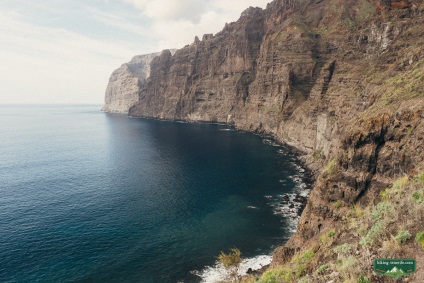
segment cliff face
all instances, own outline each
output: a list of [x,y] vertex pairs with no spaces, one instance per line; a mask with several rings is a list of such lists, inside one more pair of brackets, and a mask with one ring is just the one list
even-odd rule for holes
[[[162,119],[232,123],[244,130],[272,133],[279,139],[306,152],[321,151],[324,156],[331,155],[331,143],[337,141],[333,137],[340,134],[338,126],[349,121],[374,102],[354,94],[364,77],[358,64],[367,70],[375,68],[371,64],[382,52],[387,51],[391,42],[398,36],[402,28],[413,23],[404,19],[418,12],[418,7],[410,5],[397,14],[394,22],[389,18],[394,1],[383,3],[378,2],[329,0],[325,1],[286,1],[272,1],[265,10],[248,8],[237,22],[229,24],[215,36],[205,35],[202,41],[196,39],[194,43],[180,50],[173,56],[168,52],[164,52],[152,62],[152,77],[141,86],[140,101],[130,111],[130,116],[152,117]],[[339,91],[346,88],[350,90],[349,94]]]
[[150,64],[153,59],[161,53],[159,52],[145,55],[140,55],[133,57],[131,61],[122,65],[121,67],[116,70],[111,74],[105,95],[105,104],[102,109],[103,112],[128,113],[130,107],[139,101],[139,89],[142,84],[150,75]]
[[[380,201],[380,192],[404,175],[411,176],[424,170],[424,124],[424,0],[401,1],[397,0],[274,0],[266,9],[248,8],[237,22],[227,24],[221,32],[215,35],[205,35],[201,41],[196,38],[192,44],[172,54],[167,50],[152,60],[151,75],[140,87],[139,100],[128,112],[132,116],[179,120],[230,123],[243,130],[272,134],[280,141],[292,145],[305,153],[301,158],[316,174],[317,180],[299,224],[299,228],[286,247],[298,249],[309,245],[331,227],[339,227],[348,208],[353,205],[372,206]],[[424,277],[423,271],[419,271],[415,277],[418,281]],[[415,251],[418,256],[424,261],[423,251]],[[371,258],[377,256],[368,250]]]
[[[401,98],[398,89],[392,98],[387,97],[397,86],[393,78],[401,79],[401,73],[407,70],[418,70],[421,65],[422,50],[420,46],[422,38],[422,1],[327,0],[323,1],[292,0],[278,0],[269,4],[266,10],[251,7],[245,11],[237,22],[227,24],[221,32],[215,35],[204,35],[202,42],[196,38],[193,44],[177,51],[173,57],[167,50],[152,61],[150,78],[142,85],[138,103],[128,111],[131,116],[151,117],[163,119],[231,123],[244,130],[274,134],[276,138],[309,154],[306,160],[312,168],[317,169],[341,147],[340,136],[344,134],[348,126],[366,111],[381,104],[396,104]],[[415,86],[417,92],[422,86],[421,82]],[[409,97],[402,97],[410,100],[414,94],[409,91]],[[322,158],[312,159],[314,153]],[[391,84],[391,88],[385,87],[387,83]]]

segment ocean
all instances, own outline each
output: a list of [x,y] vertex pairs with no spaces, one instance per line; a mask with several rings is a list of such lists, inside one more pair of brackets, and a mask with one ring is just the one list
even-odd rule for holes
[[269,256],[275,247],[285,242],[293,231],[295,216],[277,212],[283,194],[302,193],[301,169],[285,148],[274,144],[272,140],[249,133],[238,132],[228,125],[183,123],[130,118],[125,115],[102,113],[98,105],[66,105],[12,106],[2,105],[0,112],[0,282],[193,282],[206,281],[219,253],[235,247],[240,249],[244,258],[254,258],[261,255]]

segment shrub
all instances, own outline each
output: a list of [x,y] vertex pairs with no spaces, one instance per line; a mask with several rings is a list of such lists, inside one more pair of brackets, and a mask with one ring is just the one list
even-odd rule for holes
[[232,248],[228,254],[227,254],[222,251],[221,252],[218,258],[219,262],[222,263],[225,268],[229,268],[238,266],[241,262],[241,254],[240,250],[236,248]]
[[293,262],[297,262],[306,263],[310,262],[313,258],[315,254],[313,250],[306,250],[305,252],[298,257],[293,259]]
[[399,230],[395,238],[398,243],[401,244],[405,243],[405,242],[411,238],[411,235],[408,230],[400,229],[402,230]]
[[383,219],[384,218],[389,217],[393,214],[394,210],[394,206],[390,203],[385,201],[377,204],[377,205],[374,209],[372,215],[372,219],[375,220]]
[[316,160],[322,159],[323,158],[322,147],[321,149],[315,150],[313,154],[313,158]]
[[315,255],[315,253],[311,250],[306,250],[305,252],[301,254],[294,257],[291,262],[293,265],[293,270],[292,270],[295,274],[295,278],[299,278],[305,275],[306,273],[306,265],[312,260]]
[[241,254],[240,250],[236,248],[232,248],[228,254],[222,251],[218,257],[218,261],[224,266],[227,271],[227,275],[228,277],[232,277],[234,281],[237,281],[238,273],[238,268],[242,260],[241,258]]
[[339,209],[340,208],[342,204],[341,200],[337,200],[334,204],[334,208],[337,209]]
[[415,183],[417,184],[424,183],[424,172],[422,173],[421,173],[413,177],[414,184]]
[[361,218],[363,216],[364,212],[364,211],[359,205],[355,204],[351,206],[351,208],[353,212],[355,218]]
[[334,173],[335,168],[337,164],[337,158],[333,158],[328,164],[327,169],[327,174],[331,174]]
[[287,268],[280,267],[267,270],[261,277],[258,282],[259,283],[272,283],[289,282],[293,280],[292,273],[291,269]]
[[318,241],[322,246],[327,247],[331,246],[332,242],[333,244],[335,232],[333,231],[331,231],[326,234],[324,234],[318,238]]
[[362,227],[358,228],[357,232],[361,235],[366,235],[367,231],[367,228],[369,227],[364,226],[360,226]]
[[364,277],[366,276],[362,274],[358,277],[357,282],[358,283],[371,283],[371,281],[366,277]]
[[423,197],[422,197],[420,193],[416,192],[412,195],[412,197],[413,199],[418,202],[422,200]]
[[399,181],[401,190],[402,189],[405,188],[408,184],[409,180],[408,176],[406,176],[402,177]]
[[352,249],[350,245],[346,243],[341,245],[340,245],[334,248],[333,251],[333,252],[338,254],[339,255],[347,256],[348,255],[351,253],[351,249]]
[[353,269],[351,268],[355,266],[360,262],[354,257],[352,256],[347,257],[347,258],[337,262],[339,263],[338,270],[340,270],[341,271]]
[[423,250],[424,248],[424,231],[422,231],[416,234],[416,236],[415,241],[419,243],[421,243]]
[[380,193],[381,198],[385,201],[386,201],[390,200],[392,193],[393,192],[389,189],[385,189],[387,190],[382,190]]
[[328,269],[330,265],[327,263],[328,264],[324,264],[318,267],[318,268],[315,272],[315,274],[320,275],[324,274],[327,269]]
[[334,230],[329,232],[328,232],[327,236],[330,238],[334,236],[336,235],[334,234],[336,234]]
[[365,236],[361,238],[360,243],[362,246],[366,247],[370,247],[374,244],[374,240],[384,232],[386,228],[386,226],[385,222],[380,220],[381,221],[376,222],[375,225],[370,228],[368,232]]
[[397,190],[405,188],[408,183],[408,176],[405,176],[395,181],[392,188],[395,190]]

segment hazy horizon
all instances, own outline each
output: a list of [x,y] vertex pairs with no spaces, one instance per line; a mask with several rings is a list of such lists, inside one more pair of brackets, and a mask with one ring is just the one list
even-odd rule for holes
[[2,63],[0,70],[0,104],[102,104],[104,100],[104,93],[111,73],[122,64],[129,61],[135,55],[145,54],[173,48],[180,48],[193,42],[196,35],[201,38],[204,33],[216,33],[223,29],[226,22],[236,21],[243,10],[251,6],[258,6],[264,8],[269,0],[243,0],[235,2],[220,0],[184,0],[180,1],[166,0],[149,1],[145,0],[109,0],[73,1],[35,0],[30,2],[19,0],[0,0],[0,59]]

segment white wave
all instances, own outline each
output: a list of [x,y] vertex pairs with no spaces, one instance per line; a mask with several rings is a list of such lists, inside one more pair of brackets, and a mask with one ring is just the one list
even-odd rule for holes
[[260,209],[258,207],[254,206],[247,206],[248,209]]
[[[208,266],[200,271],[192,271],[192,274],[198,276],[202,279],[201,283],[214,283],[220,281],[224,281],[227,277],[227,271],[222,264],[218,263],[214,266]],[[255,257],[245,259],[242,261],[238,270],[238,275],[241,276],[247,275],[247,271],[250,269],[254,271],[260,269],[265,266],[270,264],[272,260],[272,255],[260,255]]]

